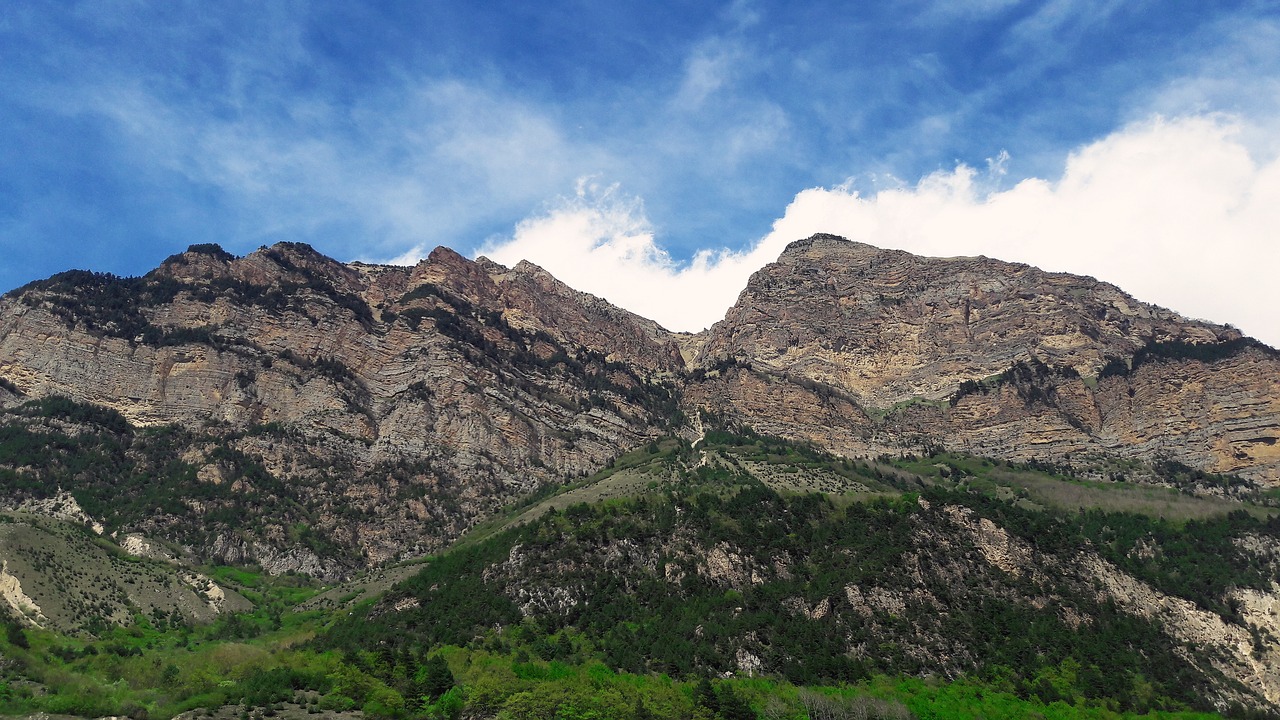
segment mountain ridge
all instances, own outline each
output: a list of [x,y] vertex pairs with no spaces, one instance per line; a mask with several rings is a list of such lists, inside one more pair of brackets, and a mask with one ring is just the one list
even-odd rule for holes
[[[213,708],[228,719],[262,706],[285,715],[360,708],[369,716],[547,717],[574,709],[637,719],[657,700],[671,717],[802,717],[875,708],[909,717],[904,706],[816,700],[811,684],[868,687],[908,675],[1043,709],[1045,717],[1209,708],[1268,716],[1279,702],[1280,482],[1280,354],[1236,331],[1143,304],[1106,283],[983,258],[924,258],[822,235],[799,241],[754,275],[724,319],[699,335],[679,334],[568,286],[530,262],[509,268],[439,247],[412,268],[339,263],[302,244],[279,244],[238,259],[214,245],[193,246],[138,279],[71,270],[0,297],[0,568],[0,604],[9,608],[0,705],[118,715],[128,708]],[[250,659],[227,680],[198,666],[240,653]],[[916,690],[903,697],[921,717],[938,716]],[[631,693],[603,702],[599,683]]]
[[[1280,482],[1280,360],[1272,350],[1228,327],[1199,322],[1141,303],[1107,283],[986,258],[927,258],[817,234],[790,244],[777,261],[756,272],[724,319],[696,336],[675,333],[597,297],[574,290],[530,262],[509,268],[439,247],[413,267],[339,263],[301,243],[281,243],[238,258],[213,245],[192,246],[138,279],[71,270],[0,296],[0,406],[13,413],[27,403],[56,395],[117,410],[131,428],[87,426],[100,441],[141,443],[149,428],[181,427],[183,469],[198,485],[169,485],[177,511],[144,520],[149,532],[223,561],[260,562],[275,573],[298,568],[329,578],[440,548],[514,497],[596,471],[623,451],[668,434],[694,439],[704,415],[860,458],[942,448],[1013,460],[1068,464],[1100,478],[1170,482],[1150,468],[1169,460],[1207,475],[1236,474],[1243,480],[1212,492],[1260,492]],[[186,527],[213,511],[190,495],[199,489],[230,509],[254,492],[290,510],[290,518],[195,538]],[[45,421],[20,420],[32,438],[55,430]],[[141,468],[157,461],[126,453],[118,461]],[[45,475],[75,484],[51,458]],[[307,527],[315,547],[299,545],[296,524]],[[12,503],[49,490],[10,490]],[[120,517],[120,530],[140,528],[144,518]]]
[[[1280,456],[1274,451],[1280,403],[1267,381],[1280,373],[1275,351],[1253,340],[1238,353],[1198,365],[1190,352],[1186,358],[1171,357],[1168,368],[1180,385],[1200,386],[1214,378],[1238,377],[1262,381],[1234,402],[1231,387],[1213,387],[1217,396],[1176,398],[1175,406],[1149,409],[1161,417],[1186,420],[1171,435],[1229,438],[1235,430],[1224,425],[1204,432],[1212,422],[1193,406],[1238,403],[1227,415],[1262,413],[1260,424],[1209,454],[1176,447],[1176,442],[1155,448],[1141,417],[1151,405],[1162,401],[1163,374],[1131,366],[1133,358],[1149,348],[1238,344],[1244,338],[1236,329],[1193,320],[1137,301],[1109,283],[986,258],[924,258],[822,234],[790,244],[778,260],[755,274],[725,319],[711,328],[694,365],[730,362],[831,387],[865,408],[900,418],[888,442],[845,442],[841,452],[872,453],[890,448],[905,435],[932,435],[927,442],[1005,457],[1013,445],[1030,443],[1030,435],[1058,435],[1057,448],[1035,450],[1063,461],[1072,454],[1106,452],[1147,444],[1140,454],[1149,458],[1166,451],[1195,466],[1219,472],[1240,472],[1273,484],[1280,477]],[[961,389],[1016,374],[1019,364],[1047,368],[1015,398]],[[824,423],[813,421],[807,438],[837,448],[822,439]],[[770,421],[749,408],[737,414],[744,422]],[[1141,387],[1119,387],[1111,378],[1131,376]],[[1102,373],[1110,365],[1125,363],[1123,372]],[[792,429],[779,434],[804,436],[804,429]],[[1134,390],[1132,403],[1117,394]],[[1015,431],[998,438],[1001,425]],[[1245,436],[1256,431],[1259,443]],[[1226,370],[1234,361],[1240,370]]]

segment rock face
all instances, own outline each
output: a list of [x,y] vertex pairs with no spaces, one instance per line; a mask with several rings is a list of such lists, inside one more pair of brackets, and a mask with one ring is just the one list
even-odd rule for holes
[[1148,339],[1183,339],[1208,342],[1239,335],[1224,328],[1193,324],[1171,312],[1139,303],[1112,286],[1084,277],[1043,272],[1035,268],[983,258],[925,258],[899,251],[885,250],[831,236],[819,235],[791,244],[776,262],[757,272],[725,319],[711,330],[702,351],[702,358],[739,357],[777,370],[791,370],[850,392],[867,406],[881,408],[914,398],[946,399],[962,381],[997,374],[1032,353],[1047,365],[1072,367],[1082,374],[1095,374],[1108,357],[1133,355]]
[[[116,410],[136,428],[182,428],[181,471],[195,490],[171,489],[178,511],[115,518],[111,528],[189,545],[197,556],[337,578],[358,567],[431,551],[519,493],[596,470],[625,449],[715,416],[850,455],[937,446],[1012,459],[1073,462],[1092,457],[1176,461],[1202,471],[1232,473],[1266,484],[1280,483],[1280,357],[1231,328],[1194,321],[1135,300],[1107,283],[984,258],[924,258],[821,235],[791,244],[777,261],[756,273],[724,320],[699,335],[678,334],[565,285],[526,261],[511,268],[439,248],[413,268],[338,263],[302,244],[283,243],[237,259],[216,246],[194,246],[143,277],[126,279],[72,270],[0,297],[0,409],[55,395]],[[236,496],[260,505],[253,527],[236,526]],[[18,482],[7,505],[57,494]],[[60,419],[39,432],[76,434],[84,429]],[[38,462],[12,471],[40,475]],[[148,473],[168,467],[149,455]]]
[[[130,280],[73,271],[29,286],[0,299],[0,403],[11,405],[56,394],[116,410],[135,425],[200,428],[209,441],[185,454],[200,479],[217,485],[227,462],[215,456],[222,445],[254,459],[307,509],[306,524],[359,551],[358,565],[429,551],[516,494],[553,481],[597,469],[622,450],[663,433],[676,408],[672,377],[684,368],[677,347],[657,325],[564,286],[527,262],[511,270],[484,260],[472,262],[443,247],[413,268],[339,264],[304,245],[281,244],[238,259],[207,245],[175,256],[147,276]],[[343,575],[337,566],[322,572],[315,558],[289,552],[289,528],[268,526],[244,536],[242,527],[208,541],[201,554],[231,561],[257,561],[271,569]],[[149,518],[147,531],[183,541],[159,519]]]
[[[775,428],[780,434],[817,441],[841,452],[868,452],[927,444],[1006,458],[1068,461],[1092,454],[1151,460],[1167,457],[1205,471],[1236,473],[1271,485],[1280,481],[1280,355],[1230,328],[1191,320],[1135,300],[1108,283],[984,258],[926,258],[820,235],[790,244],[778,261],[756,273],[724,320],[707,331],[693,366],[710,370],[733,365],[690,393],[751,424]],[[759,378],[744,390],[741,368],[748,368]],[[814,396],[844,411],[821,408]],[[769,378],[767,396],[758,386]]]

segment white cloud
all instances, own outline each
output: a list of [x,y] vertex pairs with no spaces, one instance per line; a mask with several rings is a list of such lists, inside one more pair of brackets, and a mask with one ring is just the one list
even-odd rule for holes
[[721,318],[754,270],[775,259],[787,243],[821,231],[876,245],[928,255],[983,255],[1033,264],[1049,270],[1087,274],[1114,283],[1144,301],[1157,303],[1191,316],[1232,323],[1273,345],[1280,345],[1280,285],[1273,277],[1280,267],[1280,159],[1252,156],[1241,139],[1246,129],[1236,120],[1219,116],[1198,116],[1173,119],[1154,118],[1128,127],[1070,154],[1060,179],[1030,178],[1005,191],[990,189],[1005,160],[995,159],[986,175],[966,166],[927,176],[914,185],[884,189],[865,197],[845,187],[808,189],[798,194],[767,235],[746,251],[702,250],[689,264],[677,265],[658,243],[638,201],[622,197],[616,188],[594,189],[584,183],[576,197],[542,215],[520,223],[512,237],[486,247],[482,253],[508,265],[529,258],[574,287],[597,294],[675,330],[698,330]]
[[479,253],[509,266],[528,258],[574,288],[597,294],[675,330],[698,330],[720,319],[742,289],[751,273],[775,257],[779,249],[764,241],[748,252],[737,253],[727,250],[701,250],[689,264],[679,265],[657,243],[640,201],[624,195],[616,186],[602,187],[586,180],[579,183],[577,194],[546,213],[519,223],[512,238],[488,244]]

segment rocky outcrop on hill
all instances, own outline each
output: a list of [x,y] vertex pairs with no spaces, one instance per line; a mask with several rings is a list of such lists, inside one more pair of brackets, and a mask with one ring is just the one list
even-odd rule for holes
[[[769,389],[774,402],[762,404],[760,392],[735,392],[741,373],[716,374],[705,387],[689,391],[691,397],[723,399],[719,406],[731,416],[844,452],[873,452],[930,445],[1007,458],[1071,462],[1092,454],[1149,460],[1170,458],[1205,471],[1238,474],[1268,484],[1280,483],[1280,355],[1231,328],[1187,319],[1170,311],[1141,303],[1105,282],[984,258],[926,258],[823,235],[792,243],[778,260],[755,274],[726,318],[708,331],[692,366],[709,369],[731,364],[790,384]],[[815,392],[829,402],[854,403],[879,420],[869,428],[861,411],[848,411],[842,424],[804,409]]]
[[[994,673],[1047,701],[1082,696],[1137,700],[1157,685],[1200,706],[1273,708],[1280,699],[1280,655],[1274,646],[1276,596],[1274,523],[1264,524],[1244,513],[1188,529],[1126,513],[1054,513],[937,487],[890,501],[860,500],[841,506],[810,495],[778,495],[742,475],[708,473],[691,455],[674,469],[687,493],[655,493],[637,501],[545,512],[521,528],[474,542],[447,559],[426,561],[421,573],[345,623],[370,645],[393,642],[408,628],[430,642],[488,627],[571,628],[595,639],[610,664],[671,672],[752,672],[832,678],[907,671],[941,677]],[[707,481],[738,483],[738,492],[708,492]],[[1052,689],[1040,684],[1044,677],[1061,677]],[[485,597],[483,608],[462,598]]]
[[191,622],[209,622],[221,613],[245,611],[252,606],[243,596],[198,573],[182,571],[164,562],[153,562],[127,558],[119,549],[87,532],[81,525],[34,514],[0,511],[0,610],[13,622],[76,634],[95,633],[110,625],[130,625],[137,614],[145,615],[152,624],[161,628]]
[[[215,246],[195,246],[144,277],[126,279],[81,272],[66,273],[21,289],[0,300],[0,375],[7,384],[0,402],[12,406],[33,398],[57,395],[114,409],[136,426],[179,425],[203,430],[211,439],[184,458],[216,484],[220,465],[215,449],[228,446],[256,461],[311,513],[307,523],[358,549],[363,562],[375,563],[431,549],[520,492],[598,468],[622,450],[662,433],[676,409],[672,375],[683,367],[677,348],[657,325],[561,285],[529,263],[510,270],[487,261],[472,262],[442,247],[413,268],[343,265],[303,245],[285,243],[236,259]],[[204,548],[221,558],[306,570],[317,563],[289,556],[288,528],[281,527]],[[360,516],[353,524],[340,518],[354,507]]]
[[[0,297],[0,408],[18,408],[53,395],[115,410],[134,428],[107,427],[115,442],[130,441],[136,428],[182,428],[171,492],[183,510],[115,518],[112,528],[190,545],[197,556],[328,576],[435,549],[520,493],[594,471],[619,453],[663,434],[689,432],[689,419],[720,418],[852,456],[940,447],[1011,459],[1077,463],[1099,457],[1179,462],[1202,472],[1233,473],[1267,485],[1280,481],[1280,356],[1229,327],[1199,322],[1139,302],[1107,283],[984,258],[926,258],[819,235],[795,243],[754,277],[721,323],[698,335],[679,334],[566,286],[530,262],[508,267],[438,248],[413,268],[339,263],[302,244],[283,243],[237,258],[214,246],[194,246],[139,279],[71,270]],[[24,414],[25,431],[44,438],[86,432],[75,417],[34,420]],[[125,450],[117,461],[152,472],[171,472],[159,457]],[[53,460],[9,468],[56,484],[76,476],[52,473]],[[14,481],[10,506],[59,491]],[[250,497],[264,509],[226,514]],[[84,501],[82,489],[61,488]]]

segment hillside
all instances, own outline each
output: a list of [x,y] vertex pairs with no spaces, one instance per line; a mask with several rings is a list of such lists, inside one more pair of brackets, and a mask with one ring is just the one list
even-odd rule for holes
[[[799,684],[852,682],[878,675],[999,676],[1024,696],[1056,699],[1037,683],[1070,671],[1070,696],[1117,700],[1124,709],[1154,709],[1142,686],[1176,706],[1274,703],[1280,696],[1274,581],[1280,522],[1222,508],[1199,521],[1179,522],[1098,506],[1082,514],[1066,512],[1039,493],[1040,505],[971,489],[983,474],[1069,484],[1075,481],[983,461],[986,470],[964,484],[889,466],[855,464],[765,438],[716,432],[700,451],[672,445],[642,460],[647,485],[598,493],[595,504],[537,505],[518,523],[438,559],[362,613],[340,622],[327,643],[414,654],[442,644],[485,647],[507,643],[546,645],[553,658],[598,659],[611,668],[678,675],[768,674]],[[834,483],[827,493],[798,492],[802,484]]]
[[132,553],[79,524],[56,520],[39,513],[0,513],[0,604],[6,614],[26,624],[73,634],[97,634],[113,626],[134,624],[138,618],[160,627],[212,621],[222,614],[247,611],[252,606],[244,597],[204,575],[143,557],[149,549],[139,538],[126,538],[123,543]]
[[[147,707],[159,714],[200,707],[227,719],[255,706],[287,718],[362,709],[368,717],[548,717],[767,717],[1011,717],[1114,718],[1121,712],[1225,710],[1265,717],[1280,690],[1278,640],[1280,511],[1248,504],[1087,480],[1055,470],[956,455],[855,462],[743,429],[710,428],[697,447],[672,437],[628,453],[603,471],[550,495],[532,496],[439,555],[403,569],[402,580],[384,594],[362,595],[366,587],[383,587],[379,572],[324,593],[304,589],[289,596],[247,573],[215,573],[247,585],[256,609],[209,625],[64,637],[28,626],[19,640],[46,655],[0,642],[0,653],[20,661],[5,670],[13,708],[76,708],[92,714]],[[84,700],[60,705],[38,699],[35,688],[74,687]],[[131,690],[111,685],[112,672],[126,672]],[[307,601],[280,616],[282,598]],[[129,662],[113,671],[112,652]]]

